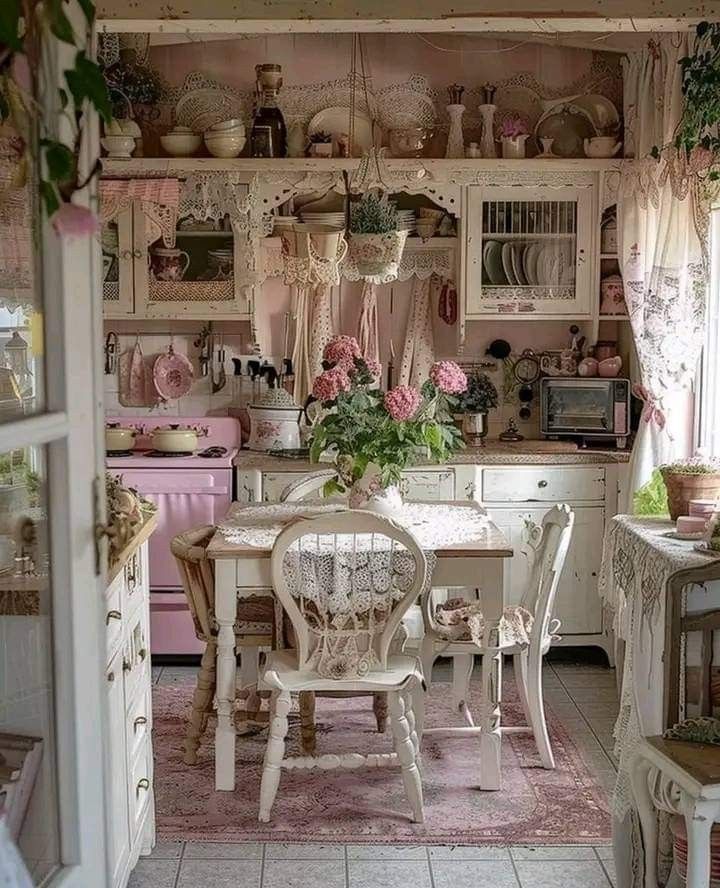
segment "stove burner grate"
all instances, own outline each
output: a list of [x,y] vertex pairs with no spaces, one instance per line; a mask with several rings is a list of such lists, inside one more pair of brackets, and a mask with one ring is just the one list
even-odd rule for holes
[[106,458],[116,458],[129,457],[133,455],[133,450],[106,450]]

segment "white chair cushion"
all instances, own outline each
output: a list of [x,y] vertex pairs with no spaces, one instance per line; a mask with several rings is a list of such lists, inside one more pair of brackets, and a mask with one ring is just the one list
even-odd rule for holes
[[[449,641],[470,641],[479,647],[483,647],[484,643],[485,622],[480,603],[459,598],[453,598],[437,605],[435,612],[436,633],[442,638]],[[500,624],[500,647],[529,646],[534,619],[533,615],[523,607],[519,605],[505,607]]]
[[287,690],[292,692],[329,690],[341,692],[350,691],[379,692],[403,689],[408,683],[422,682],[423,678],[422,668],[418,658],[406,655],[388,656],[386,671],[369,671],[365,677],[335,680],[320,676],[313,668],[299,671],[297,667],[297,653],[292,650],[276,650],[267,655],[265,668],[260,679],[259,686],[260,690]]

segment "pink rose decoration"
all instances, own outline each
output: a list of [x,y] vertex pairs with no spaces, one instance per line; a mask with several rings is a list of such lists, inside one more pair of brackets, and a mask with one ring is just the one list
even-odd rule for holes
[[420,392],[416,389],[410,386],[404,385],[399,385],[386,393],[384,399],[384,404],[391,417],[396,421],[400,422],[412,419],[420,406],[422,399]]
[[382,372],[382,366],[380,362],[372,358],[365,358],[364,360],[369,374],[373,377],[374,380],[379,380],[381,376]]
[[349,391],[351,384],[350,379],[346,370],[343,366],[336,366],[323,372],[314,380],[312,392],[313,396],[319,401],[323,402],[335,400],[341,392],[345,392]]
[[96,215],[88,208],[72,203],[64,202],[51,217],[52,226],[59,237],[68,239],[77,238],[82,238],[95,235],[99,230],[99,221]]
[[453,395],[463,393],[467,388],[467,377],[463,370],[454,361],[440,361],[433,364],[429,373],[430,379],[435,387],[446,394]]
[[361,351],[357,341],[354,337],[343,335],[339,335],[332,338],[327,344],[323,352],[323,358],[326,362],[351,367],[354,363],[354,359],[361,357]]

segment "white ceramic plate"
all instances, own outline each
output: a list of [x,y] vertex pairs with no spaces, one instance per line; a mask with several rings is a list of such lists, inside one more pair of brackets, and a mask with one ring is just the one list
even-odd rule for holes
[[512,265],[512,259],[513,245],[509,242],[503,243],[501,256],[503,269],[506,277],[511,286],[516,286],[519,282],[514,272]]
[[[331,134],[334,140],[343,135],[350,134],[350,108],[337,106],[325,109],[314,116],[308,126],[308,137],[318,132],[325,132]],[[356,111],[354,119],[354,140],[355,144],[353,153],[357,155],[361,154],[372,149],[373,145],[373,129],[371,120],[366,114]]]
[[619,130],[619,123],[620,121],[618,111],[612,102],[604,96],[597,94],[588,94],[575,97],[571,103],[587,112],[599,133],[606,130]]
[[541,117],[536,126],[534,135],[539,146],[543,138],[553,138],[552,150],[557,156],[567,158],[584,157],[584,139],[597,135],[597,130],[589,113],[583,108],[572,103],[567,103],[562,105],[554,106]]
[[528,282],[523,270],[523,256],[525,247],[523,244],[513,241],[511,257],[513,271],[519,285],[526,285]]
[[504,272],[502,258],[503,246],[499,241],[488,240],[484,249],[484,261],[485,267],[488,277],[493,285],[504,286],[508,286],[508,280]]
[[528,245],[524,253],[523,260],[524,270],[529,285],[538,285],[537,266],[537,260],[540,249],[540,245],[536,242]]

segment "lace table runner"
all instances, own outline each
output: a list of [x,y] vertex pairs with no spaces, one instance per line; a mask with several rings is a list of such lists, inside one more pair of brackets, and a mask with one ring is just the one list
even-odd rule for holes
[[665,635],[665,598],[668,581],[680,571],[708,565],[714,556],[694,550],[693,543],[672,537],[674,525],[670,520],[622,515],[614,518],[607,527],[599,583],[599,594],[613,617],[613,629],[626,643],[619,712],[614,731],[615,755],[618,760],[618,777],[612,801],[612,814],[620,824],[629,816],[632,824],[632,876],[630,880],[619,878],[619,884],[642,888],[641,844],[630,775],[634,757],[642,736],[663,733],[663,695],[664,669],[662,659]]
[[[456,544],[479,541],[487,537],[492,525],[487,517],[475,507],[452,504],[405,503],[392,519],[415,536],[423,550],[429,552]],[[283,528],[290,522],[299,518],[311,518],[346,508],[341,503],[304,502],[300,503],[285,503],[243,507],[231,519],[227,519],[217,527],[227,541],[232,543],[267,549],[271,548]],[[362,536],[358,538],[358,547],[372,546],[369,534],[364,544]]]

